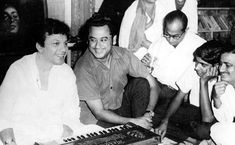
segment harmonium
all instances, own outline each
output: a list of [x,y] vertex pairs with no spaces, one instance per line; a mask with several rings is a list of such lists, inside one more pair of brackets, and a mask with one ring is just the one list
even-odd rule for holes
[[61,139],[58,143],[61,145],[64,145],[72,143],[75,145],[156,145],[160,144],[161,140],[160,136],[150,131],[132,123],[128,123],[124,125],[114,126],[116,127],[107,128],[103,130],[82,135],[69,137]]

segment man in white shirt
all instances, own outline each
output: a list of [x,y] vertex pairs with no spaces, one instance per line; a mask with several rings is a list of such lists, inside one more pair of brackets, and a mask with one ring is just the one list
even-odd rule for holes
[[190,66],[193,61],[193,52],[206,41],[197,35],[193,33],[187,31],[188,20],[185,14],[179,10],[175,10],[167,14],[163,22],[163,28],[164,34],[159,40],[152,44],[148,50],[148,53],[140,60],[147,66],[153,68],[152,74],[160,83],[170,87],[176,90],[179,90],[175,83]]
[[215,83],[214,88],[212,94],[212,103],[214,115],[218,121],[218,123],[215,123],[211,128],[211,136],[213,140],[216,144],[221,145],[233,145],[235,141],[234,135],[235,133],[235,119],[234,121],[235,115],[235,63],[235,46],[230,46],[225,49],[225,50],[223,54],[221,55],[219,71],[221,76],[221,81],[220,79]]
[[64,61],[68,48],[69,27],[62,22],[52,19],[47,19],[38,33],[36,47],[38,51],[30,55],[27,55],[13,63],[8,70],[0,89],[0,144],[7,145],[33,145],[35,141],[40,143],[53,142],[55,140],[82,132],[86,132],[89,128],[88,128],[80,122],[80,113],[79,100],[76,83],[76,78],[72,70]]

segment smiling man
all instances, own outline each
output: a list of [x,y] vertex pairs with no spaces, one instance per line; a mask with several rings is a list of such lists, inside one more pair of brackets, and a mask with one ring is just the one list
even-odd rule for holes
[[[132,53],[125,49],[113,45],[113,36],[112,27],[110,19],[97,15],[87,21],[88,29],[88,48],[84,55],[77,61],[75,68],[75,73],[77,77],[78,92],[81,97],[81,103],[82,112],[81,120],[85,123],[96,123],[104,127],[112,126],[116,124],[124,124],[128,122],[132,122],[148,129],[152,128],[151,115],[158,98],[157,85],[154,78],[149,74],[146,68]],[[90,121],[93,117],[94,122]]]
[[82,124],[79,119],[80,115],[79,98],[77,93],[76,78],[71,68],[64,62],[68,49],[69,27],[64,23],[58,20],[52,19],[46,19],[39,29],[36,39],[36,47],[38,51],[32,54],[23,57],[12,64],[8,70],[0,89],[0,145],[31,145],[35,142],[45,143],[65,137],[88,129],[89,128],[84,129],[85,125]]
[[215,84],[214,89],[212,95],[213,108],[214,114],[218,122],[211,127],[211,136],[215,143],[219,145],[233,145],[235,141],[234,135],[235,133],[235,80],[235,46],[231,46],[226,48],[224,52],[221,56],[219,70],[221,77]]

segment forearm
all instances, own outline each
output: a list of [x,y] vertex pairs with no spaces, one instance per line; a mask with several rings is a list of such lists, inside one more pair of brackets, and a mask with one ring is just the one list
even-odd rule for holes
[[201,78],[200,81],[200,105],[202,117],[202,121],[205,122],[212,122],[214,119],[213,110],[212,112],[211,103],[209,97],[208,87],[208,83],[204,81]]
[[154,87],[150,88],[150,96],[149,103],[146,110],[152,110],[153,111],[157,103],[159,96],[160,91],[160,87],[156,84]]
[[177,94],[177,95],[173,100],[170,105],[165,116],[163,120],[163,122],[168,121],[171,116],[175,113],[180,106],[182,102],[185,95],[185,93],[179,91]]
[[8,128],[3,130],[0,132],[0,138],[3,144],[5,144],[9,142],[15,142],[15,140],[14,133],[12,128]]
[[131,121],[132,118],[123,117],[109,110],[102,110],[102,111],[95,113],[95,115],[98,120],[102,120],[108,122],[118,124],[125,124]]
[[153,77],[149,74],[146,79],[148,80],[150,87],[150,94],[149,103],[146,109],[147,110],[151,110],[153,111],[157,103],[161,89],[158,84],[154,77]]

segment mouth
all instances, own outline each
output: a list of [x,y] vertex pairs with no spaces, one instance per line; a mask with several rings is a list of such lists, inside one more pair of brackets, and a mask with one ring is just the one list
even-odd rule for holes
[[60,58],[65,58],[66,56],[66,54],[60,54],[56,56]]

